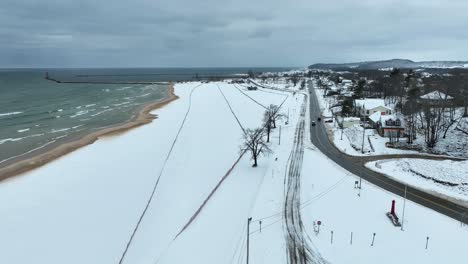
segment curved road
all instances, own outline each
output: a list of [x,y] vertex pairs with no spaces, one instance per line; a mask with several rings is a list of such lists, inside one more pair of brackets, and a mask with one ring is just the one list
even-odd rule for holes
[[[358,157],[346,155],[337,149],[329,139],[325,126],[320,122],[315,126],[310,126],[310,134],[312,143],[324,154],[336,163],[350,172],[361,177],[365,180],[395,194],[403,197],[404,193],[405,185],[390,178],[384,175],[371,170],[365,167],[365,162],[378,158],[366,157]],[[456,204],[452,202],[413,188],[409,186],[407,188],[407,199],[450,217],[458,221],[468,224],[468,208]],[[312,82],[308,83],[310,98],[310,116],[311,120],[315,120],[321,113],[316,94]],[[401,155],[400,158],[404,157],[421,158],[438,159],[430,156]],[[386,158],[385,156],[381,156],[377,159]]]

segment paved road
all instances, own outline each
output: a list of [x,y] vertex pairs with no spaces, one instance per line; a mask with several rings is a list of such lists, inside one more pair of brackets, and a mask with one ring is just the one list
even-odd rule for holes
[[[365,167],[365,163],[370,160],[375,160],[375,158],[369,157],[357,157],[347,155],[339,151],[329,139],[325,127],[323,123],[317,123],[317,126],[310,126],[311,139],[312,143],[323,153],[336,163],[350,172],[361,177],[365,180],[395,194],[403,197],[405,186],[397,181],[391,179],[384,175],[371,170]],[[458,205],[454,203],[408,186],[407,191],[407,198],[412,201],[450,217],[458,221],[468,224],[468,208]],[[310,119],[315,121],[321,112],[312,82],[308,83],[310,98]],[[404,157],[410,157],[414,158],[419,156],[404,155]],[[385,156],[380,157],[385,159]]]

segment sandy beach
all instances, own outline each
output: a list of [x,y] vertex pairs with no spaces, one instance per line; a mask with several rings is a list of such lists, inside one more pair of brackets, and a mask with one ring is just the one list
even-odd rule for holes
[[174,84],[171,82],[168,92],[167,97],[161,101],[151,102],[142,106],[135,116],[126,122],[112,126],[106,127],[94,132],[78,137],[72,138],[66,141],[51,145],[36,152],[13,159],[11,164],[7,165],[4,167],[0,168],[0,182],[11,177],[16,176],[34,169],[74,151],[82,147],[93,143],[100,138],[105,137],[118,135],[136,127],[152,122],[157,116],[150,113],[152,111],[160,108],[179,98],[174,94]]

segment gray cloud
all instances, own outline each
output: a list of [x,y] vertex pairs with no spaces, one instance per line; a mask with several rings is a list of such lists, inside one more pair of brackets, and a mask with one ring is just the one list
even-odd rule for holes
[[137,67],[256,66],[303,66],[317,62],[333,62],[395,58],[407,58],[417,60],[449,59],[458,60],[468,60],[468,55],[465,49],[468,43],[468,32],[465,28],[468,18],[465,14],[468,7],[467,1],[378,0],[331,0],[326,2],[315,0],[296,0],[292,1],[212,0],[197,1],[181,0],[136,0],[132,1],[56,0],[2,0],[0,7],[0,67]]

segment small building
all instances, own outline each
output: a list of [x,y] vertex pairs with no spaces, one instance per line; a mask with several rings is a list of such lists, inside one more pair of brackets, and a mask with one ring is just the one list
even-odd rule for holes
[[343,128],[347,128],[351,127],[355,125],[359,125],[360,123],[360,118],[356,117],[344,117],[342,123]]
[[390,107],[385,104],[385,100],[383,99],[371,98],[366,98],[364,99],[356,99],[355,102],[355,106],[360,116],[364,117],[368,117],[373,114],[377,112],[381,113],[385,115],[389,115],[393,114],[393,108]]
[[396,138],[400,138],[405,136],[405,130],[403,122],[403,118],[395,115],[387,115],[377,112],[369,116],[370,124],[375,128],[379,135],[383,137]]

